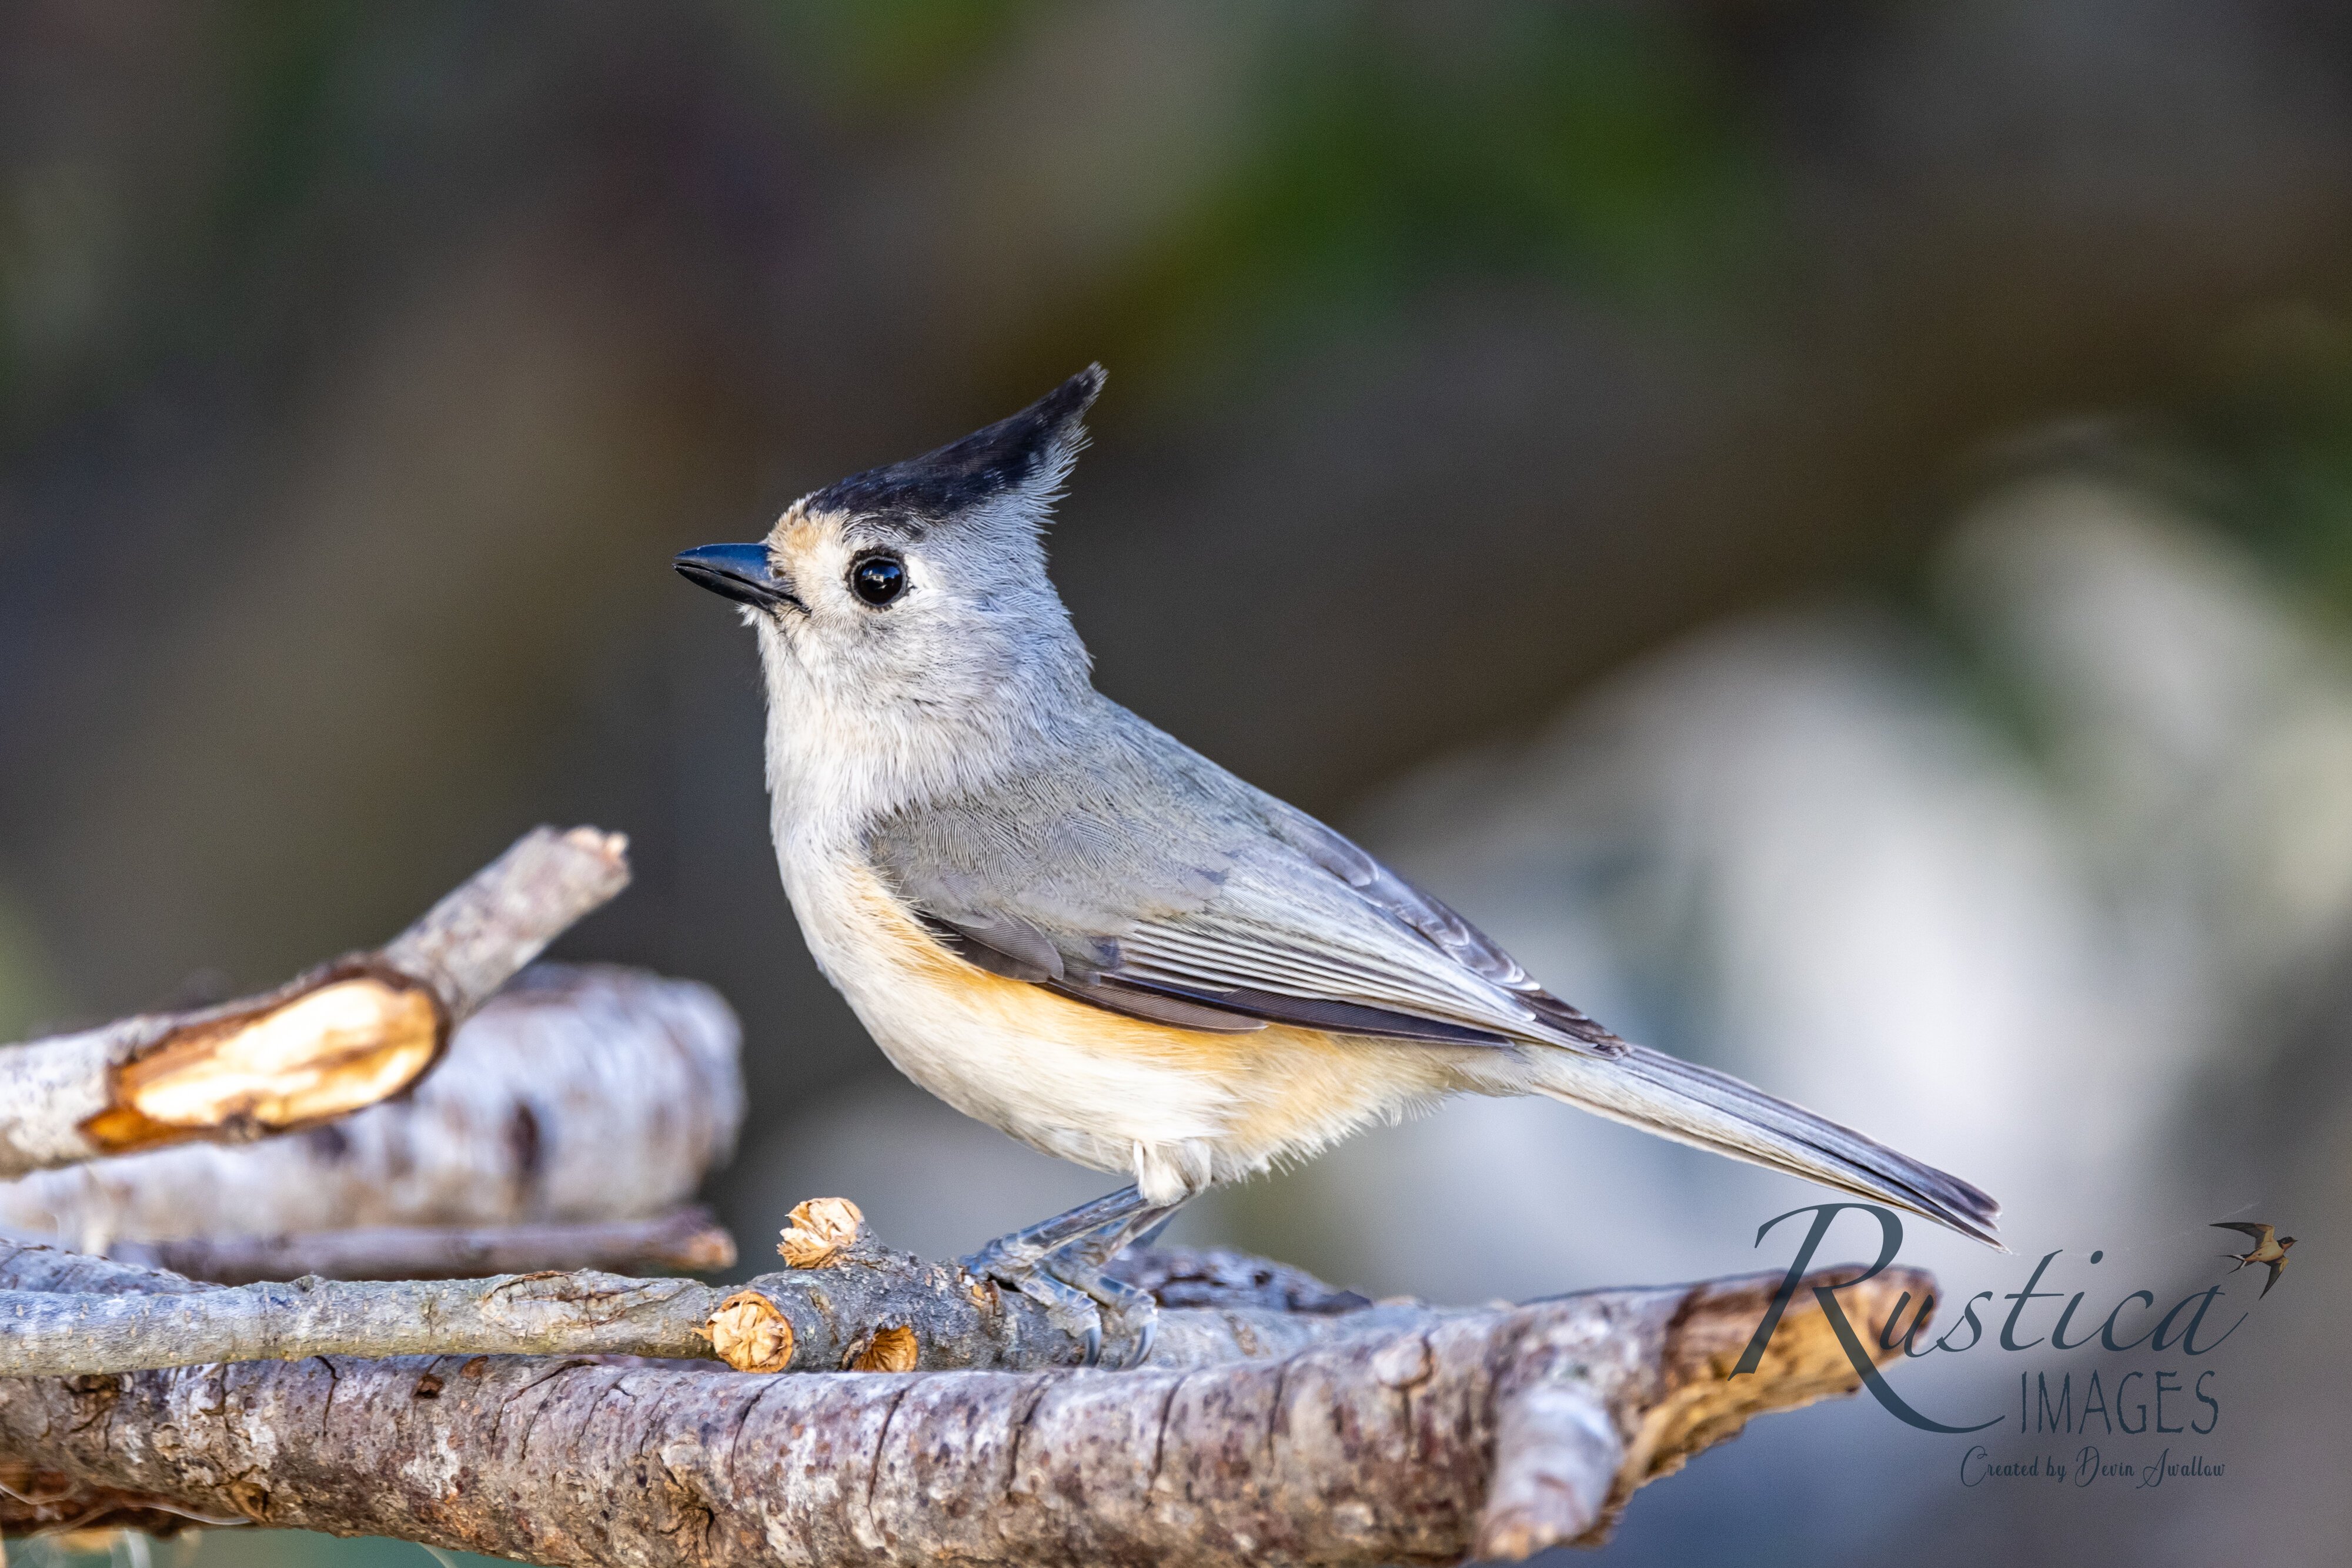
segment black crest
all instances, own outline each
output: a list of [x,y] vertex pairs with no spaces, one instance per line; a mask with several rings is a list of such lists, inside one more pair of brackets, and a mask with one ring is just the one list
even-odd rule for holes
[[858,514],[898,513],[926,519],[940,519],[1065,468],[1084,441],[1083,418],[1104,385],[1106,372],[1098,364],[1088,367],[1024,410],[924,455],[856,474],[816,492],[805,503],[810,508]]

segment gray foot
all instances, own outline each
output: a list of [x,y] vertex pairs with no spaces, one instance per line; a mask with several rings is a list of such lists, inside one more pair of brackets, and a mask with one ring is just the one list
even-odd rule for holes
[[1106,1343],[1113,1348],[1112,1367],[1128,1370],[1144,1364],[1156,1340],[1158,1306],[1150,1293],[1107,1276],[1099,1264],[1070,1256],[1076,1249],[1022,1260],[993,1251],[993,1244],[962,1261],[967,1271],[1017,1291],[1045,1306],[1049,1323],[1085,1341],[1084,1365],[1101,1365]]
[[1104,1269],[1139,1232],[1162,1225],[1173,1208],[1150,1206],[1131,1187],[992,1241],[961,1261],[967,1271],[1018,1291],[1046,1306],[1048,1322],[1085,1342],[1084,1365],[1098,1365],[1107,1341],[1115,1349],[1115,1366],[1130,1369],[1146,1362],[1156,1338],[1158,1305],[1149,1292],[1108,1277]]

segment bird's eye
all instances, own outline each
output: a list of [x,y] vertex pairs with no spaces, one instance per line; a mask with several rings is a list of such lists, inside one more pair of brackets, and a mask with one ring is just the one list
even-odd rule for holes
[[889,554],[879,554],[860,559],[850,568],[849,581],[853,592],[866,604],[877,607],[887,604],[901,595],[907,585],[907,572],[900,559]]

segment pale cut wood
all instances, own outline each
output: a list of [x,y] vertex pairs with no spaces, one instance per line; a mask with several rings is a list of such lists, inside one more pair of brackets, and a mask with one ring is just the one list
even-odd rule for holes
[[564,833],[543,827],[529,834],[382,949],[331,963],[266,995],[191,1013],[136,1016],[89,1031],[0,1048],[0,1178],[188,1140],[242,1141],[326,1121],[401,1092],[425,1072],[443,1051],[452,1029],[565,928],[619,892],[628,880],[625,838],[582,827]]

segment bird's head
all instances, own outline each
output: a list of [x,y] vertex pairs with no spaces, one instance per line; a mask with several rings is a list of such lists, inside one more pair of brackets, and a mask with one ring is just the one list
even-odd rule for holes
[[1088,659],[1046,574],[1042,531],[1086,436],[1083,418],[1105,382],[1100,366],[1091,366],[1019,413],[924,455],[845,477],[793,503],[761,542],[703,547],[678,554],[673,565],[690,580],[738,603],[758,632],[771,694],[772,744],[899,751],[981,743],[990,733],[1034,728],[1087,692]]
[[2296,1244],[2296,1239],[2291,1236],[2279,1238],[2278,1244],[2282,1250],[2290,1249]]

